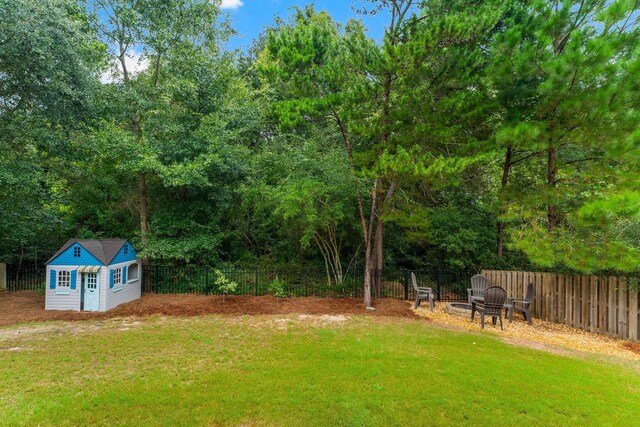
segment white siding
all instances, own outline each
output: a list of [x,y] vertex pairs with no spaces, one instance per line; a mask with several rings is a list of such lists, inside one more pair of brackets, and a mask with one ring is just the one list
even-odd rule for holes
[[71,310],[80,311],[80,276],[78,273],[77,280],[76,289],[70,289],[68,294],[57,294],[55,289],[50,289],[50,272],[52,269],[56,271],[71,271],[77,269],[79,266],[47,266],[46,271],[46,283],[45,306],[45,310]]
[[109,267],[102,267],[100,271],[100,292],[99,311],[107,311],[106,307],[107,293],[110,291],[109,286]]
[[[125,283],[122,289],[116,290],[116,288],[109,288],[109,280],[110,274],[108,270],[119,268],[137,263],[137,261],[132,262],[127,262],[111,265],[103,269],[105,278],[103,283],[105,284],[103,288],[105,293],[104,304],[104,310],[109,310],[121,304],[139,299],[141,296],[141,277],[142,273],[140,268],[138,280]],[[101,309],[103,308],[101,299]]]

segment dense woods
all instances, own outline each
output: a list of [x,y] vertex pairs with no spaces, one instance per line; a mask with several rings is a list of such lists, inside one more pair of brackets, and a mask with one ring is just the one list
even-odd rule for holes
[[381,13],[388,18],[383,40],[372,40],[360,20],[338,22],[312,5],[302,6],[264,31],[246,53],[225,48],[234,28],[216,2],[192,0],[94,0],[87,3],[70,0],[0,0],[0,262],[42,263],[69,237],[130,237],[145,258],[174,263],[294,266],[325,269],[338,283],[349,269],[418,268],[553,268],[587,273],[610,270],[637,271],[640,258],[640,25],[640,4],[629,0],[536,1],[372,0],[353,3],[361,14]]

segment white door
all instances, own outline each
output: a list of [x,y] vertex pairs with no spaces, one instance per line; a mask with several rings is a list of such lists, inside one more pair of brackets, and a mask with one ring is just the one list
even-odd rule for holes
[[99,311],[99,292],[98,273],[83,273],[84,303],[84,311]]

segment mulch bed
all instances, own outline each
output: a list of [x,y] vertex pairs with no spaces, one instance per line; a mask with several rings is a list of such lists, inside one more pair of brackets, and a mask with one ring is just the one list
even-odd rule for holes
[[308,297],[279,299],[271,296],[228,296],[223,304],[221,296],[152,294],[144,294],[140,300],[125,304],[107,312],[99,313],[64,311],[44,311],[45,298],[30,291],[0,293],[0,326],[29,322],[56,320],[64,320],[68,321],[135,316],[144,317],[158,314],[173,316],[194,316],[210,314],[237,315],[302,314],[320,315],[324,314],[333,315],[344,314],[414,318],[418,317],[405,301],[393,299],[379,299],[374,301],[375,310],[367,310],[360,299],[335,299]]

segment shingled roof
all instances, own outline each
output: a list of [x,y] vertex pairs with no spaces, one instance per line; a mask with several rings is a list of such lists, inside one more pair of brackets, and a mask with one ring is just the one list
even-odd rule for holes
[[122,247],[127,241],[126,239],[104,239],[100,240],[94,239],[81,239],[71,238],[47,261],[47,264],[53,260],[74,244],[77,243],[105,265],[108,265],[114,258]]

